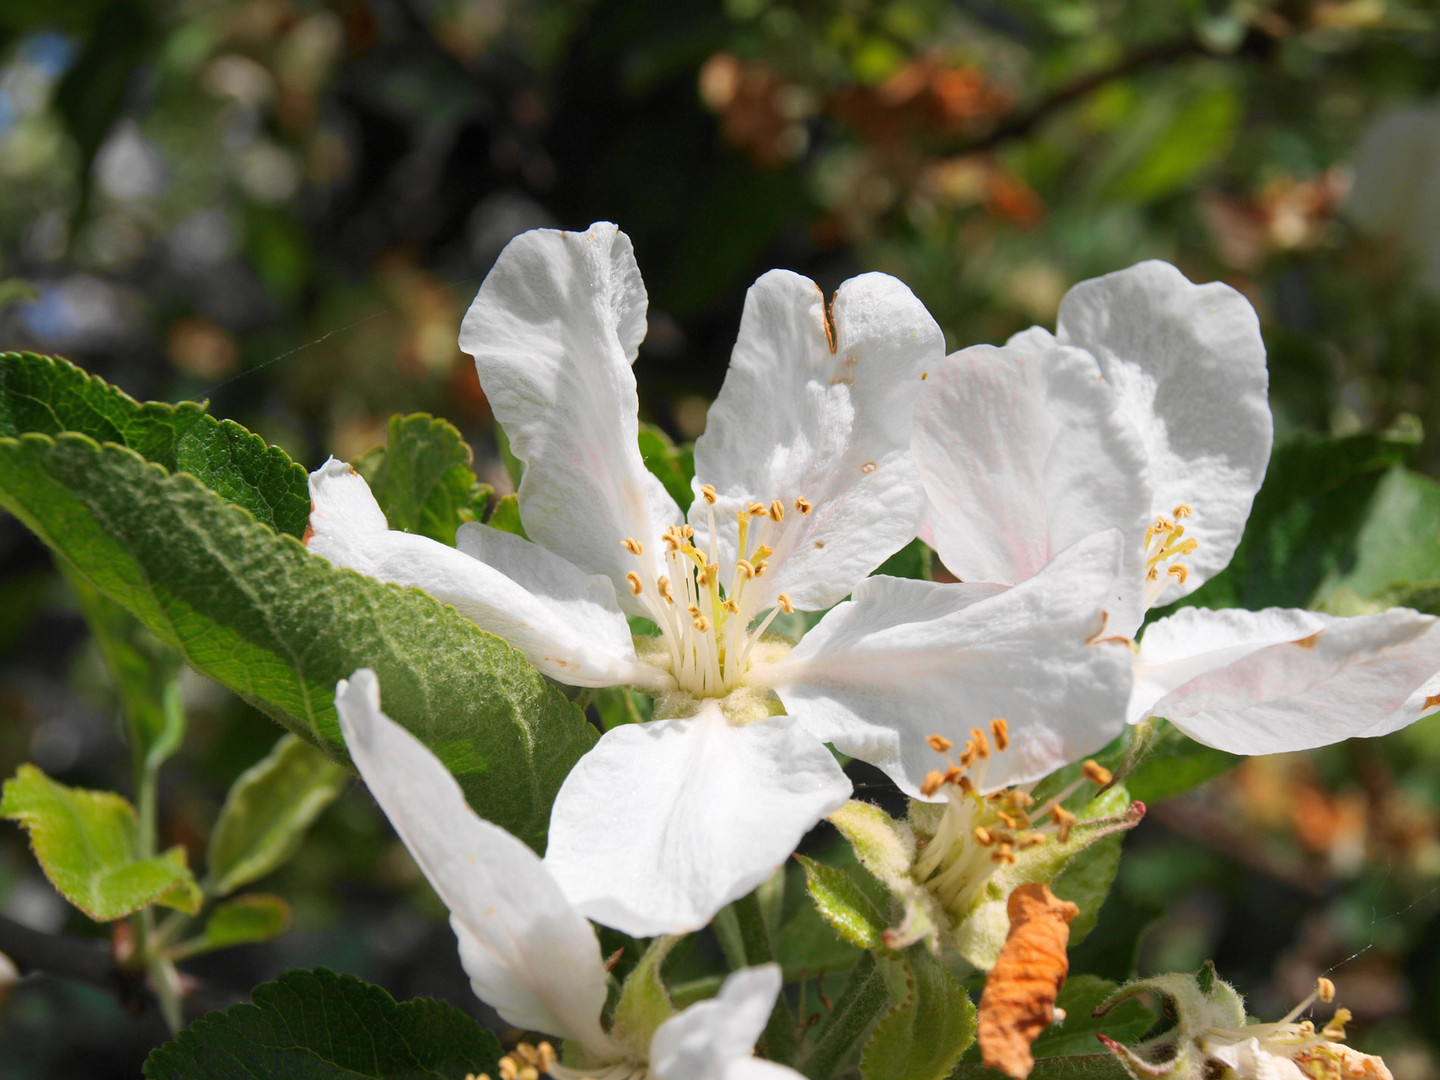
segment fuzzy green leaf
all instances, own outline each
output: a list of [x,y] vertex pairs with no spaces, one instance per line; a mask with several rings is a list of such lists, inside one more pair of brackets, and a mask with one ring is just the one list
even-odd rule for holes
[[465,522],[482,520],[494,490],[489,485],[480,483],[472,470],[473,453],[457,429],[444,420],[425,414],[395,415],[389,420],[388,443],[355,462],[355,467],[369,484],[392,529],[424,535],[453,547],[458,526]]
[[73,432],[127,447],[170,472],[187,471],[226,500],[245,507],[260,521],[278,531],[301,537],[307,524],[310,507],[306,471],[281,451],[234,422],[214,419],[199,403],[138,403],[120,390],[62,359],[12,352],[0,354],[0,437],[16,438],[27,433],[55,435]]
[[290,926],[291,910],[286,901],[277,896],[257,893],[240,896],[218,904],[208,917],[203,933],[195,939],[181,944],[173,951],[173,958],[177,960],[207,952],[241,945],[270,941],[282,935]]
[[292,735],[282,736],[268,756],[244,772],[231,787],[212,832],[207,853],[206,893],[221,897],[274,871],[294,854],[311,824],[341,792],[350,778],[345,770],[313,747]]
[[842,1072],[844,1067],[858,1058],[867,1036],[873,1029],[877,1020],[890,1006],[890,992],[882,965],[873,952],[862,951],[815,1040],[797,1066],[802,1073],[813,1080],[825,1080]]
[[1103,1033],[1122,1042],[1138,1041],[1154,1024],[1155,1016],[1139,1002],[1134,1000],[1123,1002],[1098,1019],[1093,1016],[1095,1009],[1117,989],[1116,984],[1093,975],[1083,974],[1071,976],[1061,990],[1056,1004],[1065,1014],[1065,1019],[1042,1032],[1032,1047],[1032,1053],[1037,1058],[1090,1054],[1098,1044],[1095,1035]]
[[914,945],[899,958],[886,963],[903,965],[905,994],[877,1024],[860,1058],[862,1080],[939,1080],[947,1075],[976,1036],[976,1009],[963,988],[924,945]]
[[398,1004],[386,991],[353,977],[319,969],[312,971],[291,971],[254,989],[252,1003],[235,1006],[223,1013],[212,1013],[151,1054],[143,1067],[146,1080],[254,1080],[258,1077],[283,1077],[301,1080],[455,1080],[483,1072],[497,1076],[500,1047],[494,1035],[453,1006],[425,998]]
[[873,949],[882,947],[887,921],[846,871],[828,866],[806,857],[796,855],[806,873],[807,887],[818,911],[844,941],[859,948]]
[[70,434],[0,439],[0,501],[98,591],[125,607],[198,669],[339,759],[346,756],[333,705],[334,684],[363,666],[377,670],[387,713],[428,745],[457,777],[476,811],[542,850],[552,801],[569,769],[598,737],[577,709],[509,646],[422,592],[384,584],[312,556],[292,537],[281,536],[185,475],[170,475],[124,448]]
[[33,851],[48,879],[65,898],[96,922],[110,922],[156,902],[192,914],[199,909],[200,893],[186,864],[185,850],[180,846],[153,858],[140,859],[137,816],[132,805],[113,792],[78,789],[58,784],[33,765],[22,765],[15,776],[5,783],[0,804],[0,816],[19,822],[29,833]]

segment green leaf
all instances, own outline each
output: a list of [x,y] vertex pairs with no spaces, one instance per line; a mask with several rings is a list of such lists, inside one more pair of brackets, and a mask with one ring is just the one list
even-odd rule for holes
[[1069,977],[1061,990],[1056,1004],[1065,1014],[1065,1019],[1042,1032],[1032,1047],[1032,1053],[1037,1058],[1088,1054],[1098,1045],[1096,1035],[1102,1033],[1123,1042],[1138,1041],[1155,1022],[1155,1016],[1138,1001],[1130,1000],[1114,1007],[1102,1018],[1092,1016],[1097,1006],[1117,990],[1117,984],[1093,975],[1083,974]]
[[918,580],[932,580],[932,553],[930,548],[922,541],[917,538],[891,556],[874,571],[874,573]]
[[1315,604],[1347,613],[1387,607],[1395,594],[1409,594],[1416,583],[1432,582],[1440,576],[1440,483],[1396,465],[1382,476],[1369,502],[1367,514],[1354,538],[1352,559],[1347,564],[1332,567],[1316,589]]
[[1183,103],[1173,115],[1167,115],[1159,135],[1135,164],[1118,182],[1115,192],[1122,199],[1149,201],[1179,190],[1204,169],[1222,159],[1233,145],[1242,113],[1242,101],[1229,86],[1218,86],[1185,96]]
[[542,850],[552,802],[570,768],[598,737],[575,706],[507,645],[421,591],[385,584],[312,556],[292,537],[280,536],[185,475],[170,475],[126,449],[68,434],[0,440],[0,501],[100,592],[125,607],[199,670],[343,761],[345,753],[333,705],[335,683],[363,666],[377,670],[387,713],[430,747],[457,777],[476,812]]
[[137,815],[133,807],[117,793],[72,788],[56,783],[34,766],[26,764],[5,784],[0,802],[0,816],[16,821],[29,832],[32,848],[47,878],[64,897],[96,922],[112,921],[156,902],[192,914],[200,908],[200,893],[186,865],[185,850],[178,846],[154,858],[140,859]]
[[[1026,1080],[1131,1080],[1130,1075],[1110,1053],[1089,1053],[1037,1059]],[[1001,1074],[978,1063],[964,1062],[950,1074],[951,1080],[997,1080]]]
[[1125,776],[1124,784],[1134,798],[1149,805],[1177,796],[1224,773],[1242,760],[1238,756],[1205,746],[1191,739],[1165,720],[1157,720],[1155,732],[1146,752],[1134,769]]
[[310,504],[306,471],[282,452],[234,422],[215,420],[200,403],[138,403],[121,390],[59,358],[9,352],[0,354],[0,437],[17,438],[28,433],[58,435],[66,431],[87,435],[96,441],[121,444],[170,471],[187,471],[222,497],[244,507],[274,530],[300,537],[307,526]]
[[115,684],[125,717],[128,736],[135,754],[152,773],[179,748],[185,734],[186,720],[177,682],[183,662],[177,652],[162,643],[123,607],[102,595],[75,574],[65,573]]
[[874,949],[882,947],[887,921],[846,871],[831,867],[804,856],[796,855],[806,873],[807,887],[819,912],[844,941],[859,948]]
[[232,785],[209,839],[205,891],[212,896],[224,896],[274,871],[296,852],[308,828],[345,787],[349,778],[345,770],[316,749],[293,735],[284,735],[268,756],[246,771]]
[[642,459],[647,469],[659,479],[683,512],[688,509],[694,498],[691,483],[694,473],[693,447],[677,447],[663,430],[651,424],[641,423],[639,427],[638,440]]
[[963,988],[924,945],[914,945],[899,958],[886,963],[903,965],[907,996],[897,1002],[877,1024],[861,1055],[862,1080],[939,1080],[947,1075],[976,1036],[976,1009]]
[[397,415],[390,418],[387,446],[371,452],[354,465],[370,486],[392,529],[423,535],[452,546],[460,523],[482,520],[494,489],[479,482],[472,469],[473,453],[457,429],[445,421],[423,413],[406,416]]
[[512,493],[496,501],[487,524],[491,527],[528,539],[519,514],[517,496]]
[[646,722],[653,717],[653,701],[647,694],[624,687],[609,687],[598,689],[593,699],[593,703],[599,715],[603,730],[607,731],[619,725]]
[[247,944],[270,941],[280,936],[289,928],[291,917],[290,906],[281,897],[259,893],[240,896],[217,905],[208,918],[203,933],[171,950],[171,959],[177,961],[207,952]]
[[255,1080],[259,1077],[285,1077],[299,1080],[459,1080],[482,1071],[497,1076],[500,1047],[496,1037],[453,1006],[425,998],[398,1004],[385,990],[353,977],[319,969],[312,971],[291,971],[254,989],[251,1004],[236,1005],[222,1014],[212,1013],[148,1056],[143,1071],[147,1080]]
[[866,1037],[874,1028],[876,1021],[890,1005],[890,993],[887,981],[874,952],[862,951],[816,1038],[798,1065],[800,1072],[814,1080],[825,1080],[840,1073],[844,1067],[858,1057]]
[[1334,580],[1357,562],[1359,534],[1371,516],[1377,493],[1388,472],[1419,444],[1419,432],[1411,426],[1384,433],[1366,433],[1340,438],[1301,436],[1275,450],[1263,485],[1255,499],[1242,541],[1228,567],[1181,603],[1215,608],[1240,607],[1257,610],[1270,606],[1308,607],[1327,578]]

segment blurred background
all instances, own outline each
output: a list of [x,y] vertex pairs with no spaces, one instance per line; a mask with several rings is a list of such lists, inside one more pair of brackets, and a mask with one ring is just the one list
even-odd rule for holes
[[[313,468],[330,453],[352,459],[382,441],[390,414],[424,409],[450,419],[470,438],[481,478],[507,490],[483,392],[455,341],[461,316],[499,250],[520,230],[614,220],[632,236],[650,296],[649,334],[637,365],[643,416],[681,441],[695,438],[722,378],[748,284],[774,265],[811,275],[828,291],[856,272],[881,269],[906,280],[940,321],[952,349],[1052,321],[1069,284],[1155,256],[1177,263],[1192,280],[1226,280],[1252,300],[1265,328],[1279,436],[1421,427],[1440,436],[1440,6],[1420,0],[556,0],[6,0],[0,7],[0,347],[62,353],[141,399],[203,398]],[[1208,956],[1249,995],[1252,1013],[1277,1019],[1330,968],[1364,1049],[1384,1052],[1397,1080],[1440,1079],[1440,719],[1390,737],[1284,759],[1256,759],[1154,812],[1128,839],[1119,883],[1076,967],[1110,976],[1193,968]],[[287,967],[325,965],[380,982],[400,998],[427,992],[475,1010],[439,907],[361,789],[327,810],[299,857],[265,886],[293,904],[296,926],[285,938],[195,962],[189,969],[241,993]],[[44,549],[11,519],[0,520],[0,775],[30,760],[68,784],[127,789],[127,767],[106,673]],[[41,977],[14,990],[0,1015],[0,1078],[132,1075],[164,1030],[156,1015],[131,1016],[105,992]],[[227,785],[271,746],[277,727],[199,678],[190,688],[191,733],[162,790],[162,839],[199,851]],[[0,911],[37,929],[95,933],[43,880],[18,828],[0,828]],[[1440,437],[1420,441],[1411,464],[1440,475]]]

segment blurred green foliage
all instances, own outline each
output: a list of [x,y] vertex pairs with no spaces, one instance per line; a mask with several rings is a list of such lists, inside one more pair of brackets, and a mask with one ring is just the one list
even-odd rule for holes
[[[723,374],[746,285],[772,265],[805,271],[828,290],[859,270],[885,269],[911,284],[957,347],[1052,321],[1069,284],[1152,256],[1243,290],[1263,319],[1281,449],[1237,563],[1207,587],[1213,601],[1319,604],[1344,613],[1395,601],[1437,611],[1440,506],[1432,482],[1395,466],[1439,467],[1440,387],[1440,300],[1426,292],[1408,245],[1358,229],[1345,204],[1364,133],[1389,110],[1440,96],[1440,13],[1426,0],[561,0],[181,0],[12,0],[0,6],[0,347],[62,352],[140,399],[211,398],[210,414],[135,406],[60,366],[27,368],[74,407],[37,427],[34,384],[0,383],[0,429],[74,430],[121,442],[246,501],[247,475],[292,474],[284,505],[250,507],[283,531],[299,532],[305,500],[298,469],[209,417],[234,417],[308,467],[414,437],[435,450],[419,480],[386,473],[384,450],[367,459],[417,532],[485,513],[493,486],[493,523],[518,529],[509,474],[473,370],[455,343],[461,313],[502,245],[520,229],[614,219],[633,237],[651,292],[650,333],[638,359],[647,461],[675,491],[688,482],[687,451]],[[1429,720],[1390,738],[1244,766],[1158,807],[1128,839],[1116,886],[1073,968],[1115,981],[1139,970],[1192,970],[1208,955],[1253,998],[1253,1013],[1279,1016],[1327,969],[1399,1080],[1431,1080],[1440,1066],[1440,724]],[[476,1013],[439,908],[368,802],[356,796],[324,813],[294,859],[264,884],[295,908],[291,935],[196,961],[194,971],[241,992],[288,967],[326,965],[379,980],[398,997],[432,991]],[[0,775],[30,760],[69,786],[129,789],[117,699],[76,605],[36,542],[8,518],[0,526]],[[17,996],[0,1020],[0,1077],[132,1075],[161,1032],[131,1023],[109,997],[49,980]],[[189,732],[160,792],[160,844],[200,855],[228,787],[270,749],[274,725],[209,683],[184,679]],[[91,933],[45,891],[18,829],[0,838],[0,907],[34,925]],[[1171,756],[1169,743],[1130,784],[1155,799],[1225,770],[1224,757]],[[828,947],[790,884],[783,935]],[[600,699],[606,725],[641,717],[643,701]],[[1408,520],[1378,546],[1366,522]],[[851,978],[856,996],[879,977],[865,962]],[[922,551],[891,568],[926,576]]]

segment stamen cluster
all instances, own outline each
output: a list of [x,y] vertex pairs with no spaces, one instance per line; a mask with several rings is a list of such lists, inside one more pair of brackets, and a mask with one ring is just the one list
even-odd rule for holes
[[[704,552],[693,543],[696,531],[692,524],[671,526],[662,536],[664,572],[647,579],[652,563],[641,562],[642,569],[626,575],[632,594],[640,598],[659,628],[668,651],[672,672],[681,689],[699,697],[719,697],[734,689],[748,666],[751,650],[777,615],[795,610],[789,596],[781,591],[758,626],[751,631],[750,624],[764,610],[749,582],[764,575],[776,550],[783,544],[788,527],[786,507],[780,499],[751,503],[737,512],[738,538],[736,559],[727,576],[722,574],[717,553],[717,531],[713,508],[718,498],[714,487],[705,484],[701,489],[708,517],[708,541]],[[626,537],[622,545],[638,559],[645,548],[638,539]],[[813,505],[802,496],[794,500],[793,508],[801,517],[810,513]]]
[[[921,848],[911,873],[954,915],[961,918],[969,910],[998,866],[1016,862],[1016,854],[1054,840],[1065,845],[1078,819],[1061,804],[1085,781],[1078,781],[1035,810],[1035,801],[1028,792],[1014,786],[986,795],[978,794],[993,755],[1006,752],[1010,744],[1007,721],[999,717],[989,723],[989,736],[980,728],[973,729],[962,753],[952,757],[953,741],[937,733],[926,738],[931,748],[946,757],[948,768],[929,772],[920,788],[927,797],[943,791],[948,797],[934,835],[918,840]],[[1111,781],[1109,772],[1092,760],[1083,764],[1085,779],[1103,787]]]
[[[1193,510],[1187,503],[1175,506],[1171,518],[1159,514],[1147,529],[1145,538],[1146,560],[1146,605],[1153,605],[1168,583],[1164,577],[1175,577],[1182,585],[1187,579],[1189,574],[1188,566],[1174,560],[1194,552],[1199,544],[1194,537],[1185,537],[1185,527],[1178,522],[1193,515]],[[1164,565],[1164,576],[1160,572]]]

